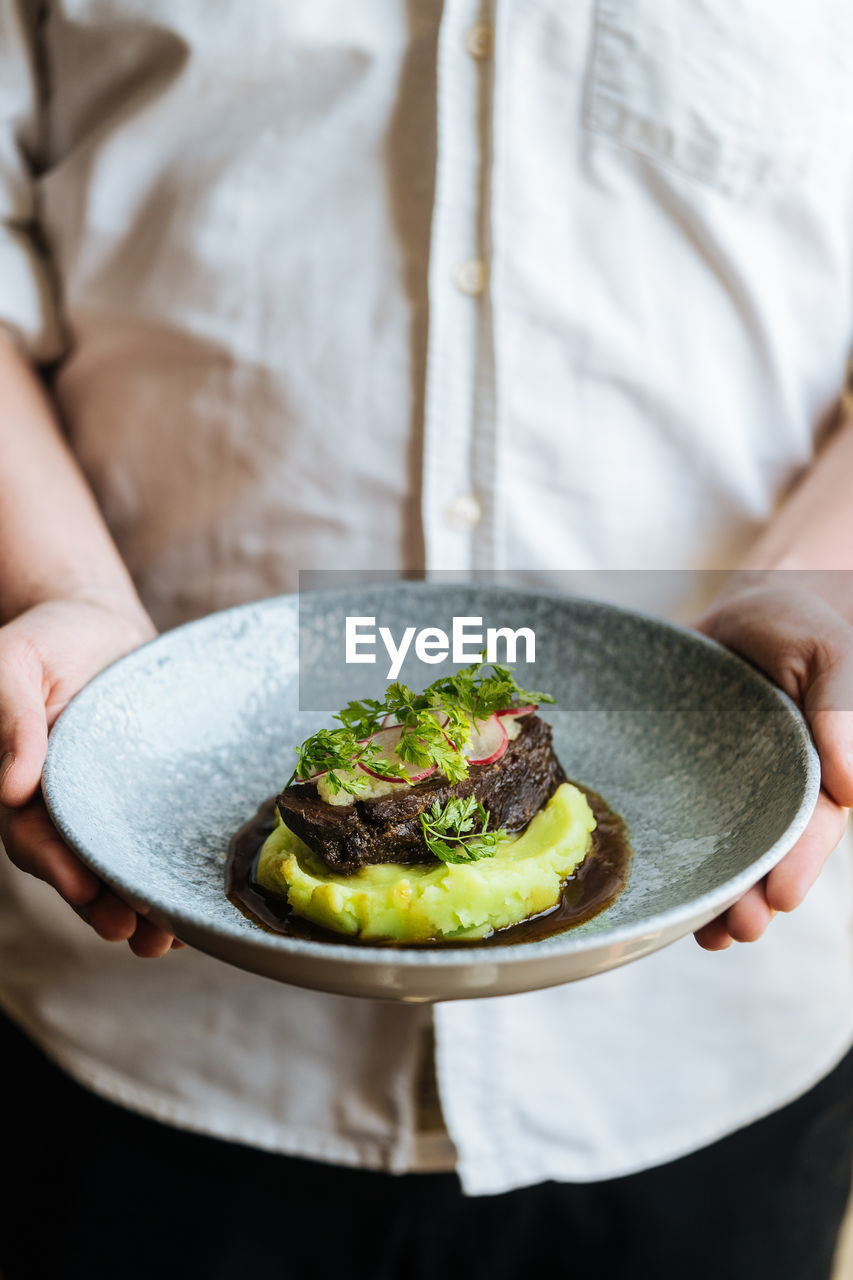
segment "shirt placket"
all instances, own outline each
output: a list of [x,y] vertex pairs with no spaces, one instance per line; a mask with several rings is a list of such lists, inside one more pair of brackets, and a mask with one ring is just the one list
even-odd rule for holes
[[429,270],[429,329],[425,404],[422,511],[427,572],[492,567],[494,386],[491,334],[490,256],[488,202],[493,46],[492,0],[446,0],[439,37],[437,87],[437,159]]
[[[441,24],[438,54],[438,149],[429,270],[430,312],[424,430],[423,522],[428,576],[440,578],[442,571],[494,569],[496,428],[495,367],[493,349],[493,273],[491,223],[495,26],[496,0],[447,0]],[[433,1067],[447,1127],[461,1168],[478,1171],[494,1162],[494,1143],[501,1140],[483,1114],[493,1115],[495,1055],[492,1040],[497,1028],[487,1000],[434,1006],[435,1056]]]

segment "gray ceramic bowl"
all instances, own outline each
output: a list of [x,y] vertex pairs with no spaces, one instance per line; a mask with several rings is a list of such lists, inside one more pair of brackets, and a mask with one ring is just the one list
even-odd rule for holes
[[645,955],[694,930],[730,905],[777,863],[804,829],[818,796],[819,762],[806,725],[793,703],[748,664],[692,631],[601,603],[534,592],[410,583],[302,594],[302,690],[322,686],[332,709],[365,692],[365,671],[374,680],[385,671],[329,662],[323,650],[347,613],[432,627],[455,615],[479,616],[498,625],[531,625],[537,637],[535,686],[552,692],[559,702],[542,710],[553,726],[556,751],[568,775],[599,792],[628,823],[634,857],[628,887],[610,908],[581,926],[543,941],[481,948],[461,945],[432,949],[328,944],[268,934],[242,916],[223,893],[223,868],[230,835],[284,782],[293,764],[293,747],[328,720],[328,712],[299,710],[300,598],[290,595],[225,611],[171,631],[108,668],[85,687],[65,710],[51,733],[42,784],[48,808],[65,841],[110,885],[192,946],[242,968],[290,983],[338,993],[410,1001],[429,1001],[514,993],[582,978]]

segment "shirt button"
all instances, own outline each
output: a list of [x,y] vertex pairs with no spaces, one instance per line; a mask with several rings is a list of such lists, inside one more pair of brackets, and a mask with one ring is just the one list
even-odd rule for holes
[[453,274],[453,282],[457,289],[470,296],[476,296],[482,294],[486,286],[487,274],[486,264],[482,260],[472,259],[458,265]]
[[478,60],[485,60],[491,56],[493,35],[492,27],[485,23],[478,23],[468,29],[465,39],[465,47],[471,57]]
[[445,510],[446,520],[451,527],[462,530],[470,529],[479,523],[482,514],[480,502],[475,495],[471,494],[457,495],[448,504]]

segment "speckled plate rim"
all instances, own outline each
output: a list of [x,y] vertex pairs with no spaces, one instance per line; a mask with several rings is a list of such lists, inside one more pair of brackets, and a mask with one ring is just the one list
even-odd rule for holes
[[[115,669],[121,667],[130,675],[135,665],[146,662],[149,650],[169,644],[176,635],[211,626],[211,619],[252,611],[280,608],[285,600],[299,601],[295,592],[224,609],[168,630],[106,667],[83,686],[59,716],[50,733],[41,785],[46,808],[63,839],[107,885],[156,915],[168,917],[179,937],[181,928],[221,937],[251,950],[272,951],[365,967],[391,964],[405,968],[457,968],[462,958],[469,965],[525,967],[542,959],[615,949],[661,934],[673,942],[727,909],[773,868],[792,847],[807,826],[818,800],[821,780],[820,760],[809,728],[794,700],[749,662],[700,632],[640,610],[627,608],[584,595],[554,593],[531,586],[519,589],[469,584],[487,594],[537,597],[557,603],[584,603],[685,637],[688,642],[713,651],[717,661],[737,669],[772,695],[786,712],[799,746],[804,775],[800,806],[785,831],[758,859],[711,891],[631,923],[580,935],[571,930],[545,939],[521,944],[494,944],[482,949],[470,944],[429,949],[403,945],[381,946],[326,943],[283,936],[259,930],[256,937],[236,923],[233,929],[211,921],[207,914],[178,909],[114,875],[95,852],[78,839],[63,810],[62,776],[55,776],[55,763],[72,720],[86,714],[86,692],[115,678]],[[406,587],[439,593],[463,584],[406,580]],[[392,592],[399,582],[365,584],[371,591]]]

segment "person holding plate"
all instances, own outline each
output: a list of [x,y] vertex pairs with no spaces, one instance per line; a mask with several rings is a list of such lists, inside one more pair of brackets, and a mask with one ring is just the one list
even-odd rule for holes
[[[3,1276],[243,1275],[262,1264],[288,1274],[425,1275],[451,1263],[488,1276],[571,1265],[573,1275],[826,1278],[849,1188],[853,1100],[853,863],[846,811],[853,801],[852,417],[844,373],[853,332],[853,130],[847,128],[853,11],[840,0],[819,0],[817,15],[758,0],[736,7],[640,0],[311,3],[202,6],[199,0],[0,1],[0,321],[0,832],[3,844],[0,944],[5,1146],[15,1175],[0,1245]],[[507,571],[519,586],[553,570],[655,570],[645,607],[680,612],[774,678],[806,712],[820,753],[824,788],[807,832],[767,878],[693,939],[584,982],[497,1000],[400,1007],[276,986],[181,946],[103,886],[58,839],[38,794],[48,732],[65,705],[97,671],[165,629],[235,603],[295,589],[299,568]],[[707,570],[734,570],[715,599],[680,592]]]

